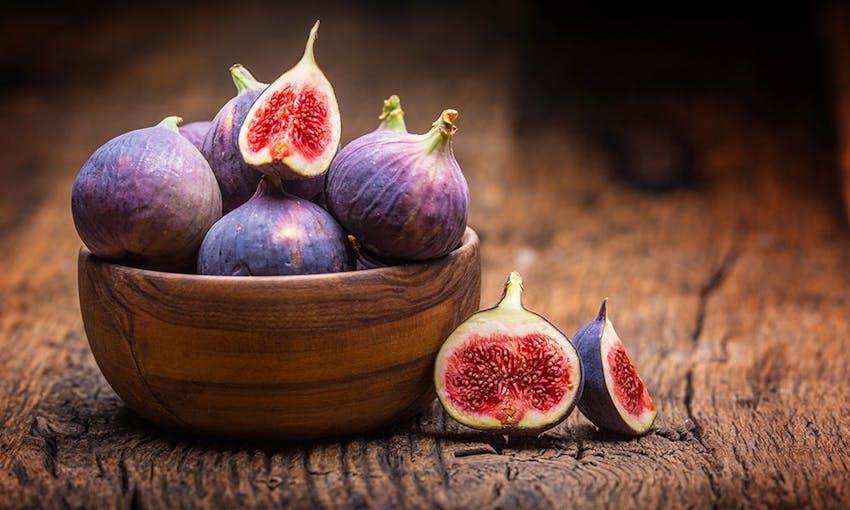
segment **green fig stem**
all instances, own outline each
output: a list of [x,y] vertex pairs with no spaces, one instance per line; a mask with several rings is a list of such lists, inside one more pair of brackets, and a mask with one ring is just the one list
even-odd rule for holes
[[404,112],[401,107],[400,103],[400,99],[398,95],[393,95],[384,101],[383,106],[383,110],[379,118],[381,122],[378,129],[383,130],[397,131],[406,133],[407,131],[404,119]]
[[303,57],[302,58],[302,62],[306,60],[309,64],[316,65],[316,62],[314,52],[314,45],[317,38],[317,34],[320,23],[318,19],[313,26],[309,34]]
[[183,123],[183,118],[179,116],[170,116],[163,119],[157,126],[166,128],[178,133],[180,132],[178,126]]
[[243,66],[237,63],[230,67],[230,71],[234,84],[237,89],[237,94],[240,94],[246,91],[267,88],[267,84],[261,82],[255,79],[253,75]]
[[280,177],[275,176],[267,174],[263,174],[263,176],[260,180],[260,189],[262,189],[265,194],[278,194],[282,192]]
[[447,109],[442,112],[440,116],[432,125],[431,130],[424,135],[424,143],[426,150],[430,152],[443,149],[448,146],[453,134],[458,130],[454,123],[458,115],[457,111],[453,109]]
[[504,295],[497,306],[499,308],[518,309],[522,309],[522,296],[523,284],[521,276],[518,272],[515,271],[510,273],[509,277],[505,285]]

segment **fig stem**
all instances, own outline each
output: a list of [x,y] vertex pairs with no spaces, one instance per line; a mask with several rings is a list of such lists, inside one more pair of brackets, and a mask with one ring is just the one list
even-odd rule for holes
[[381,122],[378,129],[405,132],[407,131],[404,119],[404,112],[400,104],[400,99],[398,95],[392,95],[383,102],[383,110],[379,118]]
[[425,144],[426,150],[430,152],[441,149],[447,146],[453,135],[458,129],[454,123],[458,115],[458,111],[453,109],[446,109],[441,114],[439,118],[433,123],[430,131],[424,135]]
[[183,118],[179,116],[169,116],[160,121],[158,126],[166,128],[178,133],[179,133],[178,126],[183,123]]
[[523,284],[521,276],[518,272],[511,272],[505,285],[504,294],[497,307],[502,308],[522,309],[522,296]]
[[607,321],[607,302],[608,298],[606,297],[605,296],[602,303],[596,319],[604,322]]
[[237,89],[237,95],[249,90],[261,89],[267,87],[267,84],[258,81],[254,77],[245,67],[238,63],[230,66],[230,71],[234,84]]
[[317,38],[317,34],[320,23],[318,19],[313,26],[310,31],[302,60],[303,61],[305,60],[311,64],[316,66],[316,62],[314,52],[314,45]]

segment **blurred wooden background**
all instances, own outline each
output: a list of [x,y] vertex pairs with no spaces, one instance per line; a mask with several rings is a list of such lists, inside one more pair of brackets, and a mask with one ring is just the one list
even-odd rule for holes
[[[542,2],[392,4],[385,2],[292,4],[248,1],[226,4],[156,2],[116,7],[100,1],[81,8],[22,5],[0,20],[0,253],[0,426],[0,507],[87,507],[256,506],[409,508],[847,506],[850,411],[847,388],[850,236],[841,198],[837,153],[842,139],[833,78],[836,46],[824,29],[822,4],[762,10],[727,4],[666,10],[642,6],[615,10]],[[343,143],[375,127],[381,100],[394,92],[401,96],[410,130],[423,132],[446,106],[461,111],[454,150],[469,180],[472,198],[471,223],[482,238],[484,307],[493,304],[510,269],[523,272],[528,306],[546,315],[570,334],[593,316],[602,298],[608,296],[611,316],[658,406],[659,418],[649,436],[623,441],[597,431],[578,413],[538,439],[511,443],[464,429],[447,418],[435,402],[430,411],[390,430],[338,441],[291,445],[205,439],[153,428],[128,411],[102,378],[88,350],[76,296],[76,235],[70,217],[70,188],[77,171],[94,149],[113,136],[178,113],[188,121],[211,118],[234,91],[227,68],[239,61],[267,82],[298,60],[310,24],[322,19],[316,57],[336,89],[343,117]]]

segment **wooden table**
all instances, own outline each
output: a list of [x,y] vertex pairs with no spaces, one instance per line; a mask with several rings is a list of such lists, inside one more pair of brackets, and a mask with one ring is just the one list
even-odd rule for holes
[[[530,6],[495,10],[482,22],[473,8],[376,6],[371,12],[344,5],[321,5],[291,13],[274,6],[250,2],[239,6],[154,7],[48,16],[31,8],[2,21],[0,241],[0,465],[0,507],[232,507],[259,506],[370,508],[697,507],[841,507],[850,503],[850,411],[847,387],[850,342],[850,236],[838,192],[828,110],[818,79],[809,80],[813,58],[805,38],[768,37],[772,49],[734,45],[753,41],[741,29],[698,47],[709,53],[677,53],[677,45],[626,44],[597,30],[552,42],[532,24],[547,18]],[[70,188],[77,171],[91,152],[109,138],[176,113],[190,120],[210,118],[233,92],[226,68],[240,61],[267,82],[295,62],[314,18],[323,19],[316,55],[336,88],[342,110],[344,142],[373,128],[382,98],[400,93],[411,130],[424,131],[444,106],[461,110],[455,150],[472,189],[471,223],[482,237],[483,306],[495,302],[508,271],[519,270],[526,280],[526,304],[573,334],[608,296],[613,321],[660,410],[650,434],[627,441],[598,432],[579,412],[538,438],[509,442],[469,430],[448,419],[438,404],[409,422],[364,436],[302,444],[220,441],[154,428],[128,410],[101,377],[88,348],[77,303],[75,261],[79,242],[69,214]],[[658,84],[672,75],[680,77],[674,92]],[[640,62],[673,62],[675,67],[641,67]],[[612,134],[619,148],[597,142]]]

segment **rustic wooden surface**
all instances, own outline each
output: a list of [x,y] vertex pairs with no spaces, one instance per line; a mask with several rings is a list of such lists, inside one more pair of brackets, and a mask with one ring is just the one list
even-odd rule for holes
[[[0,507],[218,507],[467,508],[846,507],[850,502],[850,406],[846,387],[850,342],[850,234],[840,203],[828,117],[809,98],[819,92],[810,80],[777,80],[767,87],[744,46],[712,59],[696,53],[700,73],[684,77],[684,95],[645,94],[636,103],[653,113],[649,129],[675,133],[684,142],[659,142],[660,151],[672,155],[672,167],[691,168],[694,177],[660,192],[629,184],[612,167],[611,153],[587,140],[590,118],[604,125],[606,116],[580,110],[594,104],[576,79],[536,89],[534,73],[563,68],[563,77],[581,77],[574,56],[607,48],[583,42],[542,68],[527,22],[535,13],[515,8],[482,24],[487,30],[464,30],[477,11],[455,11],[450,7],[361,12],[348,5],[310,7],[293,14],[249,2],[236,7],[158,6],[115,12],[78,12],[52,18],[33,11],[2,20],[0,124],[0,348]],[[188,120],[211,118],[232,92],[226,68],[238,61],[268,81],[297,58],[307,30],[315,17],[323,18],[316,56],[337,89],[343,115],[343,140],[373,128],[380,101],[392,92],[401,95],[410,129],[422,132],[444,106],[461,110],[455,148],[472,189],[471,223],[482,237],[482,304],[492,305],[509,270],[520,270],[526,282],[526,303],[573,334],[608,296],[611,317],[657,405],[659,418],[648,436],[627,441],[598,432],[578,413],[537,439],[509,442],[461,428],[433,404],[427,412],[385,431],[319,443],[226,442],[160,430],[128,411],[97,370],[84,335],[76,291],[77,238],[69,214],[70,185],[83,160],[107,138],[178,112]],[[809,77],[807,63],[817,59],[788,52],[769,78]],[[521,105],[550,105],[564,120],[523,115]],[[639,149],[626,155],[636,169],[658,163]],[[627,109],[609,113],[608,124],[623,126]],[[704,76],[717,76],[719,87],[703,85]]]

